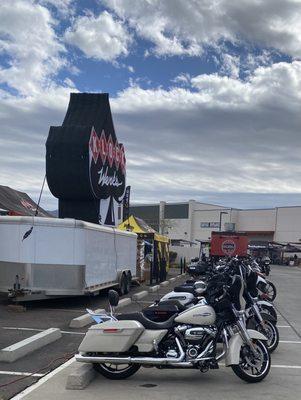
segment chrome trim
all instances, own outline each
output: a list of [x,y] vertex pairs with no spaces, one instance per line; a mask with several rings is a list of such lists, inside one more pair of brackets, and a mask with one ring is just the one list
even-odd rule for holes
[[194,363],[197,362],[205,360],[211,359],[214,357],[208,357],[204,358],[204,357],[208,352],[208,351],[212,349],[213,343],[213,341],[210,341],[203,352],[197,357],[193,360]]
[[77,362],[91,363],[101,363],[124,364],[135,364],[166,365],[174,365],[176,366],[184,360],[185,354],[178,338],[175,338],[176,344],[177,344],[180,355],[178,358],[166,358],[144,357],[126,357],[92,356],[85,356],[81,354],[74,355]]

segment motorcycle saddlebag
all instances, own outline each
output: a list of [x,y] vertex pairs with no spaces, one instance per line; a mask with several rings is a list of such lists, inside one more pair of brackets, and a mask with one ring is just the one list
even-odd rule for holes
[[128,351],[145,329],[139,321],[122,320],[124,321],[109,321],[99,324],[91,326],[85,336],[79,347],[79,352],[94,352],[107,353],[116,352],[116,353]]

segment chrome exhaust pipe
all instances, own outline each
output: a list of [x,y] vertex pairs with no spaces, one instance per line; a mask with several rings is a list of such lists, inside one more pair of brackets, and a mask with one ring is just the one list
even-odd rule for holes
[[130,364],[167,365],[172,365],[176,366],[184,360],[185,354],[178,338],[175,338],[179,351],[180,355],[176,358],[169,357],[169,358],[142,357],[123,357],[101,356],[86,356],[79,354],[75,355],[75,359],[79,362],[90,363],[101,363],[124,364]]

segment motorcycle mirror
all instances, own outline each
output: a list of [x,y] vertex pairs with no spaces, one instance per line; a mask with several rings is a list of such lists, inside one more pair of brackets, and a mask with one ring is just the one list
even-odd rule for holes
[[110,306],[112,307],[116,307],[118,305],[119,301],[119,297],[118,293],[114,290],[109,290],[108,297]]

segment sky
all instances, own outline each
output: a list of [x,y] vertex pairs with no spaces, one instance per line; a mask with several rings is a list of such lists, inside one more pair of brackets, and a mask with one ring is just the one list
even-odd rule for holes
[[[260,208],[301,204],[301,0],[8,0],[0,0],[0,183],[28,193],[37,201],[45,172],[45,145],[50,125],[61,125],[68,105],[70,92],[108,92],[118,141],[125,144],[127,163],[127,183],[132,187],[132,202],[185,201],[190,199],[240,208]],[[57,202],[46,186],[42,198],[42,206],[47,209],[57,209]]]

